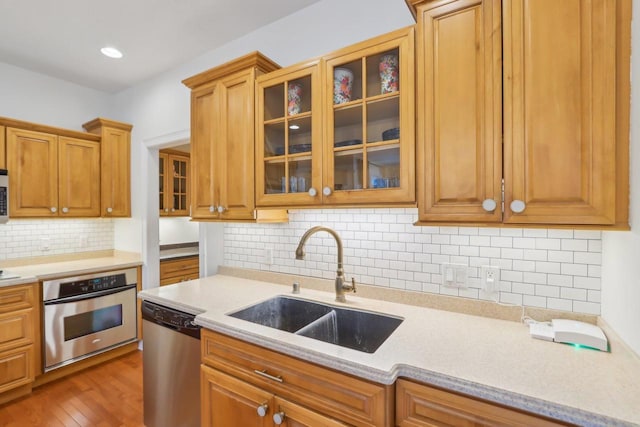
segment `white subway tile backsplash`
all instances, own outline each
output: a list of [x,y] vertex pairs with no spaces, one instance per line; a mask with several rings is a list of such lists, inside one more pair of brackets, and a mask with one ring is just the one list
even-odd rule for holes
[[[114,230],[113,219],[46,219],[42,220],[30,219],[12,219],[5,224],[0,224],[0,260],[14,259],[31,257],[111,250],[114,246]],[[45,242],[44,238],[49,250],[44,250]]]
[[[473,227],[412,226],[417,219],[417,210],[413,208],[401,209],[385,208],[381,209],[347,209],[291,210],[289,224],[225,224],[224,261],[225,265],[306,275],[331,279],[335,277],[336,249],[334,240],[324,232],[311,237],[304,248],[308,255],[305,261],[294,261],[294,253],[300,237],[311,226],[324,225],[337,229],[343,241],[345,250],[345,269],[348,277],[354,276],[356,281],[377,286],[477,299],[494,300],[481,289],[480,266],[493,265],[500,267],[501,279],[499,300],[504,303],[566,310],[599,315],[602,253],[601,232],[595,231]],[[468,289],[442,287],[440,265],[445,262],[467,265]],[[275,245],[273,265],[262,264],[262,252],[266,244]]]

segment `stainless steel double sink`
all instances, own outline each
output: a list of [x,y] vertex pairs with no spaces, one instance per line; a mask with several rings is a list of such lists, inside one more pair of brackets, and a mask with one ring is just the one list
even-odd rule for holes
[[227,315],[236,318],[344,347],[368,353],[374,353],[379,347],[395,330],[403,322],[403,318],[361,310],[336,306],[287,296],[277,296]]

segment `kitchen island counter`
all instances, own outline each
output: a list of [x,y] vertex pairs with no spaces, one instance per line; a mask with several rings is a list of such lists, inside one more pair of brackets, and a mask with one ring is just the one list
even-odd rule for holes
[[610,353],[532,339],[526,326],[521,323],[364,298],[349,293],[346,304],[335,303],[333,293],[303,288],[297,297],[329,304],[390,314],[405,318],[397,330],[372,355],[234,318],[226,314],[278,295],[291,295],[291,287],[268,282],[225,275],[217,275],[188,282],[142,291],[141,298],[197,315],[195,322],[206,328],[330,368],[383,384],[391,384],[399,377],[405,377],[537,414],[581,425],[640,425],[640,360],[615,334],[603,325],[610,342]]

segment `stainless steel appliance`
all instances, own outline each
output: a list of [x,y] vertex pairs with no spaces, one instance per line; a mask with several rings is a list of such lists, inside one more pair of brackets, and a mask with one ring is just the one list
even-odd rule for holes
[[44,308],[43,325],[44,357],[44,372],[49,371],[104,351],[132,342],[137,339],[136,294],[137,269],[132,268],[105,272],[43,282],[43,294]]
[[142,302],[143,335],[143,378],[144,424],[148,427],[183,427],[200,426],[200,327],[193,323],[195,315],[183,312],[147,301]]
[[6,169],[0,169],[0,223],[6,223],[9,218],[9,180],[8,173]]

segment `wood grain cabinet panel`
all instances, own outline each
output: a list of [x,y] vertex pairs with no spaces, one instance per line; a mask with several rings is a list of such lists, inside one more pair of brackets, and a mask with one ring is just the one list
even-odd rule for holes
[[189,216],[190,200],[190,157],[188,153],[179,152],[171,150],[162,150],[159,154],[159,214],[162,216]]
[[[417,53],[417,177],[419,221],[470,221],[501,222],[502,140],[501,69],[500,0],[461,0],[452,2],[432,2],[418,11]],[[483,208],[485,201],[494,207],[490,211]]]
[[68,216],[97,217],[100,213],[100,143],[59,136],[58,141],[58,174],[59,178],[58,193],[59,216]]
[[[503,5],[504,65],[505,223],[615,224],[616,215],[616,0],[566,0],[562,1],[540,0],[529,2],[522,0],[504,0]],[[523,201],[525,206],[523,212],[515,212],[510,206],[514,200]]]
[[57,216],[58,204],[58,137],[52,134],[13,128],[7,128],[7,157],[11,183],[9,210],[11,217],[48,217]]
[[101,203],[100,216],[107,217],[131,217],[131,135],[132,125],[106,119],[98,118],[82,125],[89,132],[100,136],[100,169],[101,173],[100,186]]
[[20,129],[8,128],[8,142],[9,166],[12,182],[10,194],[10,209],[13,217],[99,217],[100,147],[98,142]]
[[[268,392],[290,403],[302,406],[324,417],[351,425],[366,426],[390,426],[393,419],[393,387],[377,384],[319,366],[233,338],[208,330],[202,330],[202,359],[204,364]],[[301,425],[310,420],[297,408],[293,408],[293,413],[298,413]],[[283,408],[288,405],[283,401]]]
[[396,383],[396,426],[403,427],[425,427],[496,426],[537,426],[541,427],[550,426],[564,426],[568,425],[551,420],[457,394],[404,379],[398,379]]
[[37,294],[38,284],[32,284],[11,286],[0,288],[0,404],[30,392],[35,376],[40,373],[40,319],[35,300]]
[[160,286],[166,285],[199,278],[199,256],[194,256],[186,258],[162,260],[160,263]]
[[502,0],[406,0],[417,19],[417,178],[419,221],[426,223],[434,222],[528,224],[607,228],[628,228],[628,205],[630,22],[630,0]]
[[254,132],[255,80],[257,76],[280,67],[258,52],[255,52],[182,81],[191,89],[191,117],[192,201],[191,215],[194,220],[255,221],[255,143]]

